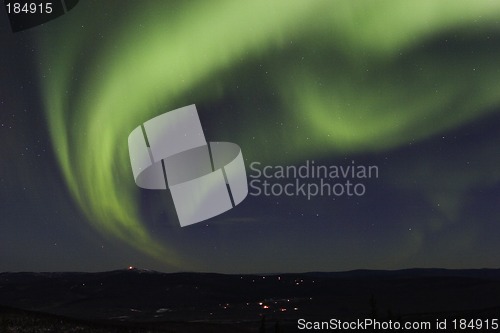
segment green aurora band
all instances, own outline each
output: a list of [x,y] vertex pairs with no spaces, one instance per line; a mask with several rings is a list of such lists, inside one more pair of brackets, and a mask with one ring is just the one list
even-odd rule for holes
[[[473,54],[461,52],[436,52],[420,46],[459,31],[471,42],[499,29],[495,23],[500,15],[500,1],[488,1],[306,1],[199,1],[179,4],[172,1],[115,2],[83,1],[70,13],[42,28],[39,37],[42,53],[40,64],[44,101],[54,148],[67,184],[74,198],[96,228],[105,234],[116,237],[170,265],[181,265],[181,256],[175,250],[155,240],[141,222],[138,191],[132,179],[126,142],[129,132],[139,124],[165,111],[201,100],[216,102],[231,92],[231,79],[245,74],[245,64],[265,60],[272,71],[265,83],[255,83],[255,90],[275,91],[280,108],[265,123],[254,117],[251,105],[244,110],[239,130],[234,136],[247,156],[272,161],[274,153],[250,141],[250,137],[273,140],[275,145],[290,146],[292,161],[308,156],[387,151],[459,126],[487,114],[500,104],[497,80],[500,64],[495,59],[496,52]],[[276,121],[287,121],[280,131],[273,126]],[[118,5],[121,11],[112,15]]]

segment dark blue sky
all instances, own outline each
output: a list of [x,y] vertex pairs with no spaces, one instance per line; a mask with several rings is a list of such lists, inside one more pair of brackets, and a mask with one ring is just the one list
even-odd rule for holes
[[[362,268],[391,269],[414,267],[471,268],[498,267],[500,220],[500,99],[498,54],[500,50],[498,23],[491,13],[500,10],[472,2],[456,5],[453,12],[414,4],[414,21],[386,19],[401,12],[397,1],[387,8],[317,4],[305,9],[294,4],[273,21],[273,11],[279,12],[285,4],[228,5],[225,1],[179,5],[167,1],[143,3],[83,1],[64,17],[23,32],[11,33],[5,13],[1,12],[0,22],[0,271],[99,271],[134,266],[164,271],[267,272],[337,271]],[[351,180],[362,183],[366,191],[362,196],[323,196],[249,195],[238,207],[207,221],[180,229],[169,191],[145,191],[135,186],[128,158],[127,135],[135,126],[161,113],[196,103],[207,141],[231,141],[241,146],[248,176],[252,175],[251,162],[259,162],[261,166],[302,166],[308,161],[324,166],[377,165],[379,178]],[[274,184],[294,183],[296,179],[268,179]],[[307,183],[319,183],[319,179],[301,179]]]

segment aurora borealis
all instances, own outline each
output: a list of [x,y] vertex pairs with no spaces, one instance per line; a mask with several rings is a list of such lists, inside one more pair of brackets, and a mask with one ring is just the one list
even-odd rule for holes
[[[132,265],[157,269],[230,272],[325,271],[365,268],[448,267],[497,267],[500,246],[494,235],[500,231],[500,130],[500,62],[500,3],[496,1],[253,1],[249,2],[83,1],[73,11],[47,24],[15,35],[2,23],[1,45],[7,45],[0,58],[2,69],[0,104],[0,137],[3,141],[0,189],[3,215],[0,239],[0,270],[58,270],[94,270]],[[308,201],[300,198],[248,197],[238,208],[199,225],[179,230],[169,192],[145,191],[136,187],[130,169],[126,138],[135,127],[158,114],[189,104],[197,105],[207,138],[238,143],[248,166],[254,161],[270,165],[303,164],[306,159],[327,164],[356,163],[379,166],[380,176],[367,184],[367,194],[356,199],[323,197]],[[30,223],[38,225],[39,233],[30,234]],[[40,157],[28,154],[35,149],[44,150]],[[79,265],[79,256],[88,258]]]

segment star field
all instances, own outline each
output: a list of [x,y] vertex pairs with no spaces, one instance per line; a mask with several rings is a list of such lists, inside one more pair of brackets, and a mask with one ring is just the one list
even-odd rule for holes
[[[333,271],[363,268],[390,269],[416,267],[471,268],[498,267],[500,220],[500,114],[498,13],[500,5],[491,1],[423,1],[408,3],[381,1],[377,3],[257,1],[247,3],[224,1],[205,3],[84,1],[63,17],[27,31],[12,34],[3,15],[0,22],[0,68],[0,271],[33,270],[74,270],[95,271],[133,266],[168,271],[211,271],[231,273]],[[366,194],[359,197],[324,197],[248,196],[240,206],[211,220],[180,229],[169,192],[140,190],[133,182],[126,140],[131,130],[157,114],[196,103],[206,138],[237,143],[242,149],[248,173],[250,164],[256,160],[264,165],[302,165],[307,159],[323,165],[378,165],[380,177],[366,180]]]

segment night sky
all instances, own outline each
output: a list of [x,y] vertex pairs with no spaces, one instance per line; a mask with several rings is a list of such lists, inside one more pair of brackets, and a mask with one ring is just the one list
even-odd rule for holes
[[[12,33],[3,7],[0,13],[0,271],[99,271],[133,267],[163,271],[196,271],[234,273],[264,273],[424,267],[463,268],[500,267],[500,2],[496,1],[246,1],[110,1],[82,0],[72,11],[55,20],[23,32]],[[135,127],[158,115],[189,104],[196,104],[207,141],[229,141],[241,146],[249,180],[255,174],[249,166],[256,161],[262,166],[303,166],[307,161],[326,166],[378,166],[378,177],[357,180],[367,188],[363,196],[257,196],[249,195],[240,205],[222,215],[181,229],[169,191],[144,190],[134,185],[126,138]],[[269,180],[281,184],[291,180]]]

